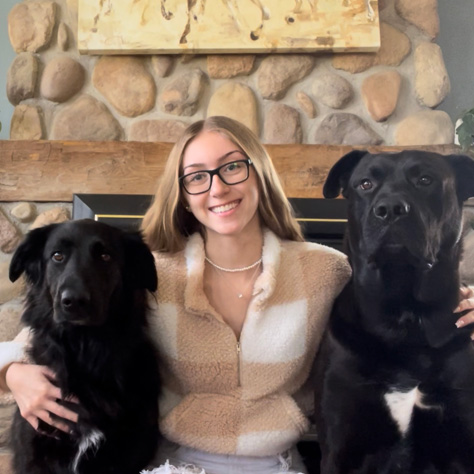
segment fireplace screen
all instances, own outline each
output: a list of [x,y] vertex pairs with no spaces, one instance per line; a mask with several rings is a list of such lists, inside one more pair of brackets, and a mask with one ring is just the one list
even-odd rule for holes
[[[138,229],[141,220],[152,199],[152,195],[126,195],[104,194],[75,194],[73,200],[73,219],[89,218],[130,230]],[[290,198],[291,203],[295,211],[296,216],[302,227],[306,240],[324,244],[332,247],[341,250],[343,237],[347,221],[347,201],[340,199],[335,200]]]

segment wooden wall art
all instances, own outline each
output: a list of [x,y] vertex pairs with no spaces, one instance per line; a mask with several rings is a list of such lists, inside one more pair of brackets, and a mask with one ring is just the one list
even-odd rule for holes
[[80,53],[91,54],[178,54],[189,53],[214,54],[225,53],[314,52],[321,51],[344,52],[376,52],[380,46],[380,27],[377,0],[99,0],[78,0],[78,45]]

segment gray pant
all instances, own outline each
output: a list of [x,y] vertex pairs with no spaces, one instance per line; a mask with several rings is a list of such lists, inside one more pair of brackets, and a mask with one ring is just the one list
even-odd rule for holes
[[176,466],[191,465],[204,470],[206,474],[265,474],[296,473],[307,474],[306,469],[298,452],[296,447],[287,452],[273,456],[253,457],[245,456],[225,455],[209,453],[178,445],[164,440],[161,445],[158,453],[153,464],[155,466],[163,465],[168,459],[170,464]]

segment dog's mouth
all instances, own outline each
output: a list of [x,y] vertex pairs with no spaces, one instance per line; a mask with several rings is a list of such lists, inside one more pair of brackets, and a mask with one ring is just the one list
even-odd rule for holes
[[99,325],[95,322],[87,315],[82,315],[66,313],[62,311],[54,311],[53,316],[55,323],[59,325],[66,326],[79,326],[84,327],[95,326]]
[[104,311],[99,308],[94,308],[93,305],[88,305],[78,308],[65,309],[61,304],[56,303],[54,306],[53,317],[55,323],[59,326],[68,327],[68,326],[81,327],[94,327],[103,325],[106,318]]
[[381,234],[378,239],[369,240],[373,243],[369,247],[367,262],[372,266],[380,267],[388,264],[393,265],[407,265],[424,271],[428,271],[437,263],[436,254],[433,248],[423,245],[424,239],[418,239],[415,233],[407,231],[402,232],[396,231],[387,231]]

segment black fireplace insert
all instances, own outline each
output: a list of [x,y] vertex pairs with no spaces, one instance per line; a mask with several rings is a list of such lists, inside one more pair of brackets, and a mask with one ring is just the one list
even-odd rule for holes
[[[306,240],[324,244],[342,251],[342,243],[347,221],[347,200],[340,199],[328,200],[324,199],[290,198],[291,203],[295,211],[296,216],[302,227]],[[152,199],[151,195],[98,194],[75,194],[73,198],[73,219],[90,218],[126,229],[137,229],[144,214]]]

